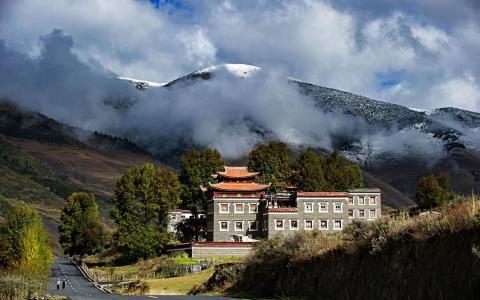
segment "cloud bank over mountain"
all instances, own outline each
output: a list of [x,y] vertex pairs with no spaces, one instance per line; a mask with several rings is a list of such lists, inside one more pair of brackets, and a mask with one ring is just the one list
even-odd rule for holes
[[[473,58],[477,50],[478,21],[469,16],[438,24],[436,17],[419,17],[413,12],[394,5],[392,11],[374,11],[366,17],[359,8],[346,6],[341,9],[333,3],[323,1],[229,2],[184,2],[188,10],[164,4],[156,8],[148,2],[124,0],[114,1],[22,1],[2,2],[0,9],[0,97],[7,97],[26,108],[38,111],[66,123],[86,129],[127,137],[157,153],[162,153],[193,145],[216,147],[228,158],[238,158],[260,141],[271,138],[280,139],[292,145],[310,145],[329,150],[340,136],[356,141],[367,151],[402,153],[409,150],[428,156],[441,156],[443,149],[439,140],[415,130],[396,130],[394,123],[390,129],[374,130],[363,119],[337,112],[324,112],[315,107],[312,101],[285,79],[290,76],[327,86],[387,99],[412,107],[456,106],[479,111],[479,62]],[[139,91],[132,84],[117,79],[118,75],[161,82],[166,82],[198,69],[222,62],[243,62],[261,66],[261,71],[248,78],[239,78],[227,72],[215,71],[215,80],[200,81],[180,88],[162,88]],[[476,15],[476,8],[469,13]]]
[[402,153],[407,147],[412,148],[419,154],[440,156],[442,150],[441,142],[414,130],[397,131],[394,123],[392,128],[373,128],[361,118],[339,112],[325,112],[315,107],[313,100],[301,93],[296,84],[287,80],[287,73],[279,69],[254,69],[249,76],[239,77],[235,64],[222,68],[211,68],[214,78],[210,80],[197,80],[193,83],[181,81],[168,88],[155,88],[144,91],[138,90],[130,82],[118,79],[116,74],[97,64],[86,64],[74,52],[74,39],[58,29],[49,34],[41,37],[39,55],[31,57],[0,44],[0,95],[8,97],[25,108],[37,111],[68,124],[91,130],[126,137],[147,148],[153,153],[160,154],[192,146],[205,146],[218,148],[226,158],[238,158],[250,150],[256,143],[271,139],[279,139],[292,145],[304,146],[309,145],[330,150],[334,145],[334,140],[339,137],[358,141],[364,147],[377,152],[388,151]]
[[160,82],[166,82],[193,70],[220,63],[243,63],[276,68],[280,66],[291,76],[310,82],[409,106],[428,109],[445,106],[453,106],[476,111],[480,110],[480,9],[477,1],[470,0],[456,1],[407,0],[403,1],[363,1],[359,4],[345,1],[176,1],[177,5],[162,0],[158,8],[147,1],[120,0],[116,1],[26,1],[1,2],[0,37],[8,47],[35,56],[41,54],[38,38],[58,28],[75,39],[74,53],[83,61],[92,64],[99,63],[111,71],[124,76]]

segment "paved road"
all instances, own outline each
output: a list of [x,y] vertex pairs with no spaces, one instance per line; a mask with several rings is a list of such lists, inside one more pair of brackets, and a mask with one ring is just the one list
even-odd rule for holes
[[[197,296],[125,296],[105,293],[98,289],[90,282],[86,279],[75,265],[67,259],[61,258],[57,258],[53,267],[52,268],[52,275],[49,283],[48,290],[50,294],[66,296],[73,300],[83,300],[102,299],[113,300],[117,299],[132,300],[150,300],[154,299],[165,300],[232,300],[231,298],[219,297]],[[66,289],[57,291],[56,287],[56,283],[58,279],[62,280],[64,277],[67,280]]]

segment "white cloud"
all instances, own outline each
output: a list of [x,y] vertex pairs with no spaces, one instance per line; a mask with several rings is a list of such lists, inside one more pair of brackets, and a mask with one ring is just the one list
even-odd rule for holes
[[162,82],[172,80],[195,67],[215,60],[215,48],[204,33],[193,25],[176,25],[172,17],[156,10],[146,1],[121,0],[111,1],[79,0],[54,0],[46,2],[41,0],[18,0],[4,12],[0,34],[0,39],[5,39],[7,44],[28,53],[39,54],[38,41],[39,36],[47,34],[57,27],[75,38],[75,51],[85,62],[93,59],[115,72],[128,77],[138,77]]
[[[468,1],[457,1],[453,4],[443,0],[436,9],[431,0],[383,4],[380,10],[376,1],[366,1],[361,4],[337,4],[344,2],[315,0],[281,1],[190,1],[191,10],[188,14],[174,10],[167,13],[156,9],[146,1],[124,0],[111,1],[79,0],[54,0],[46,2],[41,0],[19,0],[1,9],[0,37],[7,45],[34,55],[41,53],[37,38],[58,27],[75,39],[74,52],[84,61],[97,61],[106,68],[124,76],[160,82],[168,81],[197,69],[216,63],[244,63],[285,69],[287,74],[302,80],[415,107],[432,108],[439,104],[452,103],[463,108],[479,109],[478,81],[480,77],[480,20],[478,11],[472,8]],[[382,87],[379,75],[399,81],[393,86]],[[461,88],[465,97],[452,97],[452,88]],[[456,17],[447,20],[450,10]]]
[[431,88],[428,99],[437,107],[460,107],[474,111],[480,111],[480,87],[473,76],[467,74],[466,76],[451,79],[438,83]]

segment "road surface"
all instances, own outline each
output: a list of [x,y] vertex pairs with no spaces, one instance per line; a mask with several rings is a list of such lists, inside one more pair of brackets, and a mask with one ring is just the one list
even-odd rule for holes
[[[128,296],[104,293],[104,292],[98,289],[89,281],[85,278],[76,266],[70,260],[63,258],[57,258],[52,269],[52,275],[48,287],[49,294],[67,296],[73,300],[86,300],[99,299],[114,300],[118,299],[129,300],[150,300],[154,299],[165,300],[232,300],[231,298],[219,297],[197,296]],[[60,285],[60,290],[57,290],[56,285],[57,280],[66,278],[66,289],[62,290]]]

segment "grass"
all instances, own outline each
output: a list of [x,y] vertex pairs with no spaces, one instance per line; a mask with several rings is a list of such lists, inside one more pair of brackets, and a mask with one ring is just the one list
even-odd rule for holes
[[148,285],[149,283],[150,288],[149,295],[184,295],[188,294],[191,289],[195,286],[199,286],[207,280],[213,275],[214,269],[210,268],[200,272],[185,276],[180,277],[157,279],[153,279],[147,280]]
[[27,202],[32,203],[36,202],[45,206],[54,207],[63,206],[63,199],[52,192],[45,187],[41,185],[29,178],[12,170],[4,165],[0,165],[0,194],[8,198],[13,198],[25,200]]
[[[109,265],[97,266],[91,267],[90,270],[101,275],[112,274],[112,273],[118,276],[126,275],[127,276],[135,275],[136,274],[141,276],[146,273],[151,274],[154,268],[164,260],[165,260],[166,256],[161,256],[157,257],[151,258],[144,261],[140,261],[134,264],[121,266],[113,266]],[[177,263],[183,265],[189,265],[198,263],[206,259],[200,259],[188,257],[185,253],[185,255],[173,256],[168,257],[172,259]],[[217,264],[229,262],[239,262],[243,259],[239,257],[212,257],[208,259],[214,260],[214,264]],[[100,264],[103,262],[95,256],[84,259],[87,264]]]

